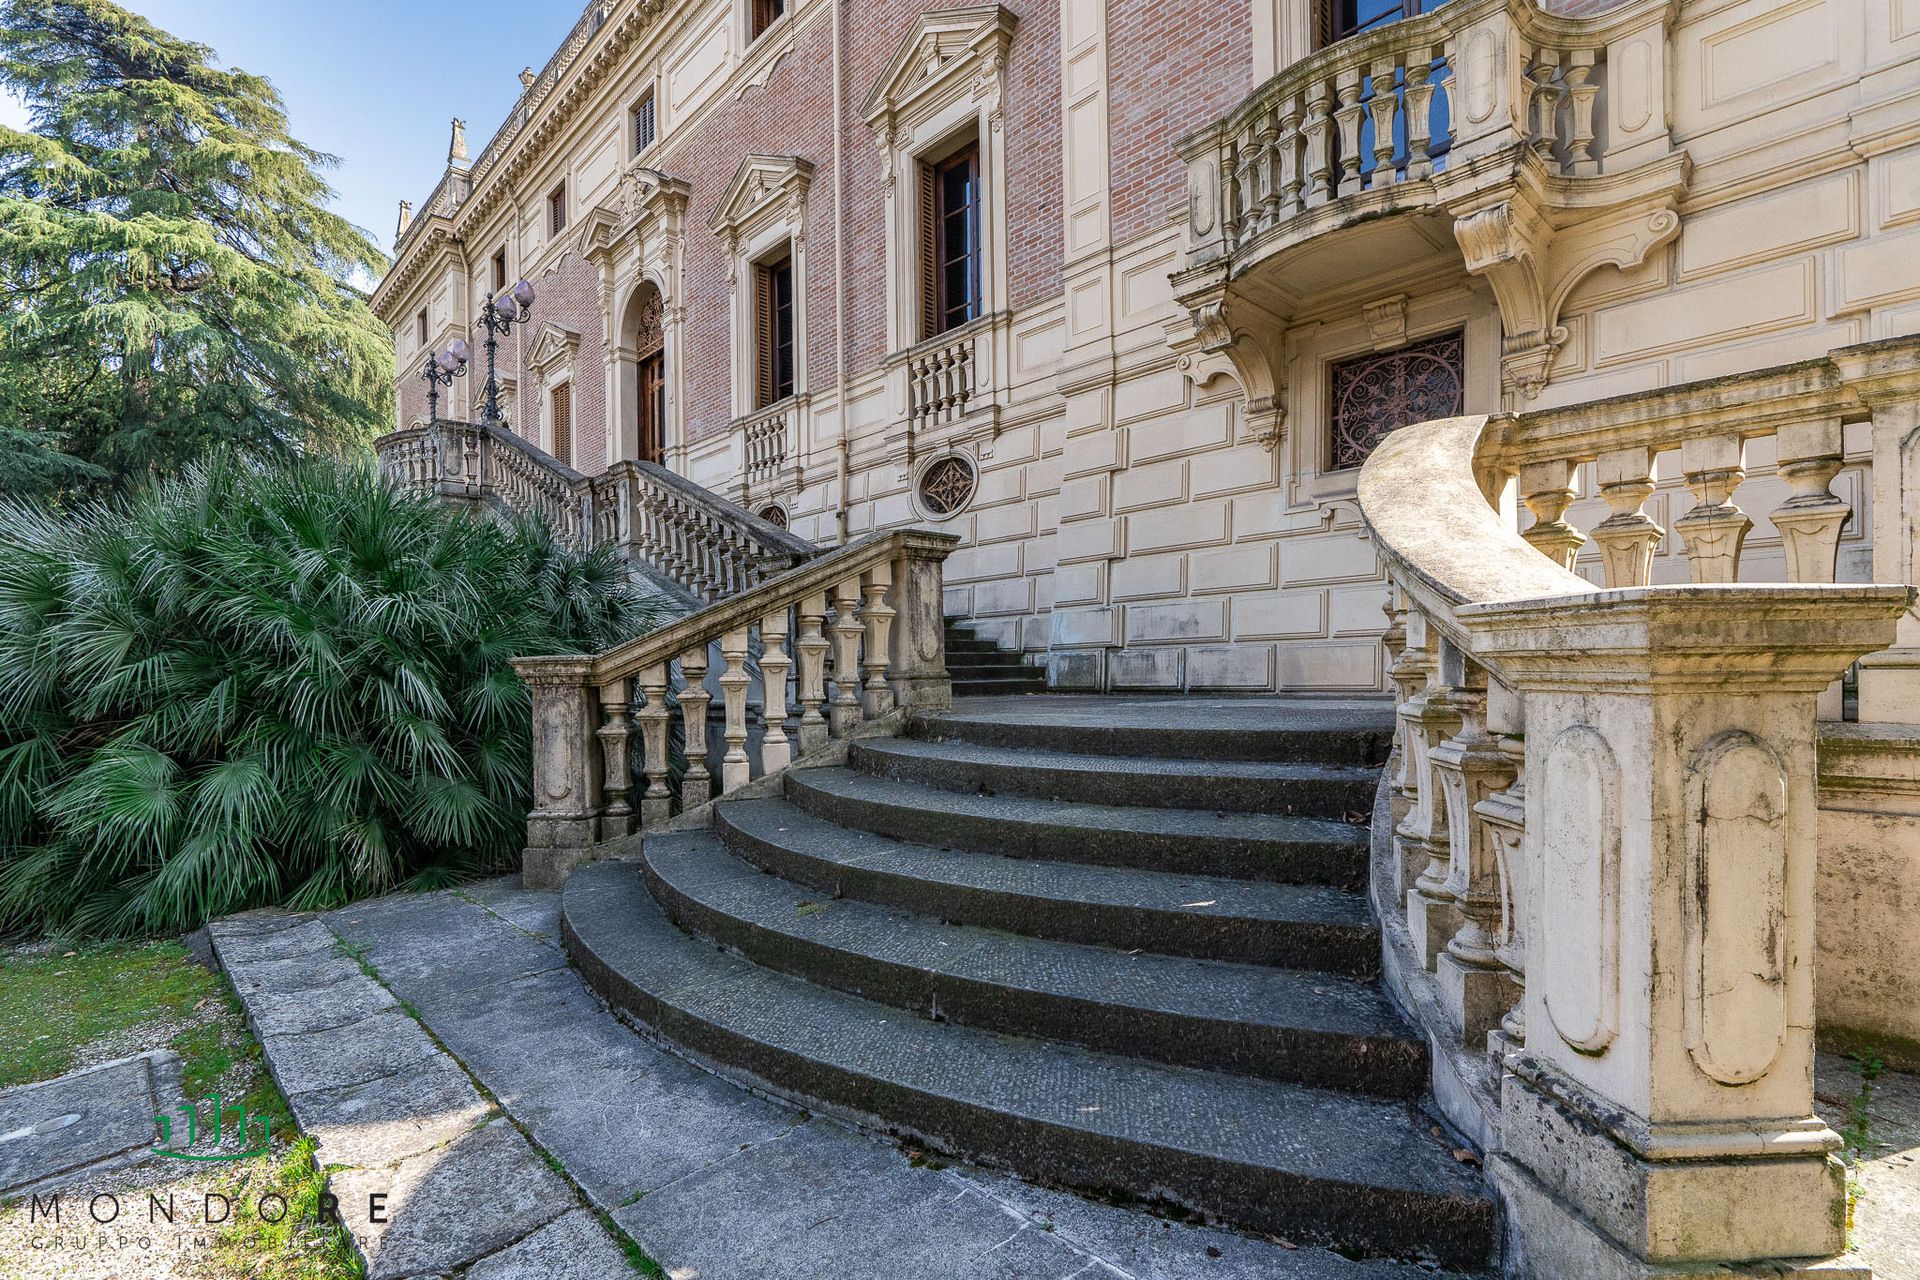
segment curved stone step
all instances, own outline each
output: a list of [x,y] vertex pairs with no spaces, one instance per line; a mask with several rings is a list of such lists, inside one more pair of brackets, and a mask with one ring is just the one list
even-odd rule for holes
[[1366,699],[1280,699],[1188,698],[1058,695],[1042,702],[1026,699],[997,704],[983,700],[952,711],[918,713],[910,721],[908,734],[920,739],[965,741],[983,746],[1039,749],[1095,755],[1142,756],[1199,760],[1304,761],[1332,764],[1383,765],[1393,745],[1394,713],[1390,702]]
[[1045,672],[1036,668],[1017,671],[976,673],[967,675],[950,673],[952,692],[956,698],[999,697],[1045,693],[1047,689]]
[[1064,800],[1091,804],[1316,816],[1335,820],[1371,813],[1381,770],[1365,766],[1122,757],[905,738],[874,738],[853,743],[847,763],[863,773],[955,791]]
[[842,896],[916,914],[1046,939],[1173,955],[1365,976],[1379,972],[1379,934],[1361,895],[1326,886],[1254,881],[951,851],[845,828],[775,798],[718,805],[713,828],[729,848],[751,863],[829,898]]
[[1425,1042],[1407,1029],[1373,985],[1350,977],[1121,951],[954,925],[853,900],[833,900],[738,859],[710,832],[693,832],[648,839],[644,852],[652,894],[681,927],[729,946],[762,966],[932,1018],[1178,1064],[1389,1097],[1414,1098],[1426,1091],[1428,1066]]
[[1140,1061],[930,1021],[747,964],[674,928],[649,895],[640,866],[610,861],[577,870],[564,891],[563,930],[569,952],[591,985],[615,1006],[690,1053],[788,1096],[833,1108],[946,1151],[1012,1168],[1025,1175],[1086,1190],[1176,1202],[1197,1211],[1299,1242],[1466,1267],[1485,1265],[1495,1244],[1496,1213],[1479,1180],[1428,1134],[1429,1121],[1408,1104]]
[[1013,795],[989,796],[948,791],[837,768],[795,770],[787,776],[785,791],[792,803],[829,822],[923,844],[1032,858],[1291,883],[1322,884],[1359,890],[1366,875],[1366,830],[1343,823],[1301,816],[1099,805]]

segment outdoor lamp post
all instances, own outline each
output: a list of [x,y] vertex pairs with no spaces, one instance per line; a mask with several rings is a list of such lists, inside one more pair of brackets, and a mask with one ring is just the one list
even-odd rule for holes
[[496,372],[497,340],[518,325],[528,321],[535,298],[535,290],[524,279],[496,298],[488,298],[479,319],[486,332],[487,380],[484,392],[483,421],[491,424],[502,421],[499,405],[499,391]]
[[450,388],[454,380],[467,374],[470,357],[470,348],[464,340],[456,340],[446,351],[430,356],[421,374],[422,379],[429,385],[429,424],[438,420],[439,391],[442,386]]

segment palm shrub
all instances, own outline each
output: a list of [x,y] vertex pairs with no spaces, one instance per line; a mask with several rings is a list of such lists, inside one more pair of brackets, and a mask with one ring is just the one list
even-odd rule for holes
[[508,866],[522,842],[530,789],[530,698],[508,661],[523,654],[596,651],[657,621],[613,557],[564,547],[540,524],[505,525],[397,493],[372,470],[314,459],[273,467],[222,458],[114,503],[62,513],[0,501],[0,928],[113,935],[180,930],[227,912],[269,904],[315,909],[398,886],[425,887]]

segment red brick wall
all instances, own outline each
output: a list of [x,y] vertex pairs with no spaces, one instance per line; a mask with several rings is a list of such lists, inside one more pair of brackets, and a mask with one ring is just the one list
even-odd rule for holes
[[1113,239],[1118,243],[1160,227],[1185,190],[1184,168],[1173,148],[1180,137],[1224,114],[1252,91],[1251,6],[1226,0],[1197,4],[1170,3],[1166,0],[1107,0],[1109,102]]
[[[829,390],[836,376],[835,246],[831,23],[816,19],[764,85],[711,111],[697,131],[667,138],[659,167],[691,184],[684,263],[683,410],[690,441],[724,431],[732,416],[731,325],[723,246],[708,228],[720,197],[749,152],[799,155],[814,166],[808,199],[805,366],[808,386]],[[1050,0],[1006,0],[1019,20],[1010,53],[1004,109],[1011,306],[1025,307],[1059,293],[1062,255],[1059,28],[1057,6]],[[844,103],[842,149],[847,162],[845,248],[849,374],[857,377],[886,358],[886,243],[880,158],[874,134],[859,117],[859,109],[922,5],[848,4],[843,12]],[[575,466],[589,473],[603,468],[610,451],[606,420],[603,329],[594,269],[569,255],[554,273],[534,281],[539,293],[535,325],[555,321],[581,334],[574,376]],[[544,391],[521,365],[518,335],[500,345],[501,375],[519,382],[518,403],[506,408],[516,430],[544,440]],[[934,0],[933,9],[960,7],[970,0]]]

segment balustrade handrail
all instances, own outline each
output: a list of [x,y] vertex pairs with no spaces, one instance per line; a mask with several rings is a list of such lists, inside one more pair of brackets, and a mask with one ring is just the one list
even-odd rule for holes
[[943,558],[960,540],[955,536],[926,530],[908,529],[875,533],[823,553],[797,567],[679,619],[665,627],[596,656],[592,676],[600,684],[633,677],[649,666],[668,661],[691,647],[717,640],[726,632],[755,621],[767,612],[795,605],[845,579],[891,563],[909,551]]
[[765,520],[696,483],[656,463],[641,461],[617,463],[614,467],[631,467],[650,481],[670,490],[701,507],[715,519],[735,530],[744,538],[772,557],[787,556],[802,560],[821,553],[819,545]]
[[1533,0],[1454,0],[1427,12],[1337,41],[1294,61],[1257,87],[1225,116],[1187,134],[1176,143],[1176,151],[1185,156],[1246,127],[1278,100],[1338,71],[1368,68],[1384,55],[1424,41],[1433,45],[1504,9],[1517,32],[1532,41],[1551,44],[1569,41],[1590,45],[1604,44],[1617,33],[1640,25],[1649,14],[1677,9],[1677,0],[1638,0],[1597,15],[1578,17],[1549,13]]

